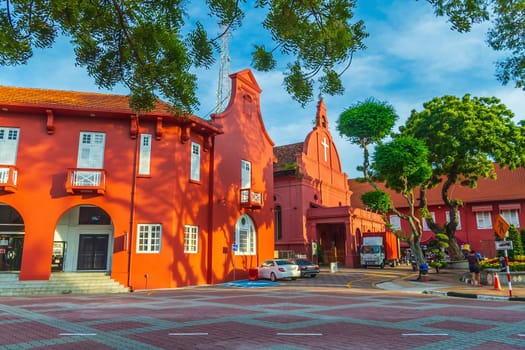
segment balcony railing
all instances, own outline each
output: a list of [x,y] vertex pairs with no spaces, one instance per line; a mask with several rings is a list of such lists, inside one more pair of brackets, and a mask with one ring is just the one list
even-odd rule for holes
[[260,192],[255,192],[248,188],[249,189],[241,189],[240,192],[240,203],[241,207],[256,209],[262,207],[262,193]]
[[89,169],[71,168],[68,169],[66,185],[66,191],[71,194],[80,193],[91,193],[104,194],[106,190],[106,171],[103,169]]
[[0,165],[0,189],[1,189],[7,192],[17,192],[17,183],[18,171],[15,166],[5,165]]

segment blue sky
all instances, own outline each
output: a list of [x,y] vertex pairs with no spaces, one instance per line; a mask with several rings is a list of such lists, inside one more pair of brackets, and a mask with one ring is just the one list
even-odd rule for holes
[[[436,18],[426,1],[404,0],[385,1],[375,0],[359,0],[355,18],[364,20],[370,36],[366,40],[367,49],[356,54],[351,67],[343,76],[346,93],[341,96],[325,96],[329,126],[339,152],[343,169],[351,178],[359,175],[355,169],[362,161],[362,151],[339,136],[335,128],[338,117],[343,110],[356,102],[372,97],[392,104],[400,117],[399,125],[403,124],[412,109],[421,110],[423,103],[437,96],[449,95],[462,96],[467,93],[477,96],[496,96],[516,114],[516,121],[524,119],[525,104],[524,91],[510,86],[502,86],[495,78],[495,62],[500,56],[486,45],[486,25],[476,26],[472,32],[461,34],[451,31],[445,18]],[[28,65],[13,67],[0,67],[0,85],[101,92],[83,68],[75,67],[73,52],[66,39],[62,39],[51,49],[36,52]],[[280,61],[277,70],[269,73],[253,72],[263,91],[261,97],[261,109],[266,128],[277,146],[303,141],[307,134],[312,128],[316,110],[317,100],[303,108],[289,97],[282,86],[282,74],[280,70],[286,68],[286,61]],[[232,34],[229,42],[231,62],[230,69],[232,73],[249,67],[251,60],[249,53],[254,45],[269,37],[260,26],[261,11],[248,11],[242,28]],[[200,109],[195,114],[206,119],[214,110],[218,80],[218,68],[216,64],[210,71],[199,71],[199,95],[201,102]],[[202,16],[200,7],[196,6],[188,13],[193,17]],[[128,90],[118,87],[111,92],[125,94]]]

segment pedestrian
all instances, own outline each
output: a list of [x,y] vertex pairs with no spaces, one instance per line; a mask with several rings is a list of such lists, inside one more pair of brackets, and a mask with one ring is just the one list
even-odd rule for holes
[[480,271],[479,260],[474,250],[471,250],[468,255],[467,258],[469,266],[469,270],[471,274],[471,281],[472,285],[481,287],[482,286],[480,282]]
[[506,271],[506,262],[505,257],[501,256],[499,260],[500,260],[500,272],[502,272]]

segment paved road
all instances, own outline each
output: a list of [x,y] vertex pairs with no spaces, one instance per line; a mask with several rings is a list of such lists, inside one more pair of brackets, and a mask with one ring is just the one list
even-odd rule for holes
[[[498,301],[486,301],[384,291],[372,288],[374,283],[386,281],[398,272],[385,271],[359,270],[354,273],[322,274],[316,278],[280,282],[277,286],[267,282],[266,287],[257,287],[253,284],[233,284],[229,286],[213,286],[113,295],[73,295],[27,298],[4,298],[0,300],[0,349],[260,349],[268,350],[331,349],[508,349],[525,348],[525,303]],[[360,283],[368,289],[355,287]]]

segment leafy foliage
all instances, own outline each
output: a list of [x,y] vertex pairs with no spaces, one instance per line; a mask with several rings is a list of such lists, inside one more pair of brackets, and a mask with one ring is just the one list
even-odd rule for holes
[[508,233],[509,240],[512,241],[513,247],[513,249],[508,251],[508,255],[510,260],[515,260],[516,257],[524,254],[524,248],[522,242],[521,234],[519,230],[513,225],[512,224],[509,228]]
[[[172,104],[175,110],[191,112],[198,104],[196,96],[196,76],[189,71],[195,67],[209,68],[214,62],[219,47],[218,42],[222,36],[241,27],[245,14],[241,6],[246,0],[205,0],[212,22],[225,29],[219,36],[210,36],[210,29],[202,23],[186,17],[187,6],[194,6],[200,1],[166,0],[147,1],[127,0],[95,0],[91,1],[47,0],[0,0],[0,65],[25,64],[31,57],[35,48],[50,48],[59,35],[66,35],[73,45],[77,64],[84,67],[99,87],[110,89],[117,84],[123,84],[130,89],[132,107],[139,111],[152,109],[156,99],[161,98]],[[278,50],[292,59],[284,80],[287,91],[303,105],[312,100],[314,83],[318,83],[321,94],[340,94],[344,91],[340,76],[350,64],[354,52],[365,48],[363,41],[367,36],[362,20],[352,23],[355,0],[290,1],[272,0],[258,0],[249,6],[266,9],[266,18],[262,18],[262,26],[270,32],[275,46],[272,50],[256,44],[251,62],[256,69],[267,71],[276,68],[276,60],[273,55]]]
[[461,259],[462,253],[455,239],[455,233],[458,222],[458,209],[462,204],[461,198],[452,198],[452,189],[455,184],[476,188],[479,177],[488,178],[495,178],[494,160],[502,166],[507,166],[512,169],[523,164],[523,128],[516,125],[513,121],[514,114],[495,97],[472,97],[468,94],[461,98],[450,96],[435,98],[423,105],[423,111],[412,111],[411,116],[400,130],[401,134],[413,137],[423,142],[429,151],[427,162],[432,165],[433,174],[431,180],[426,183],[420,196],[422,213],[426,207],[426,191],[442,183],[443,187],[441,191],[443,203],[450,208],[450,221],[443,227],[436,225],[430,217],[426,217],[429,226],[435,233],[445,231],[450,239],[452,259]]
[[337,129],[342,137],[346,137],[351,144],[366,145],[379,142],[389,134],[399,117],[396,113],[393,106],[384,101],[380,101],[372,97],[363,101],[357,102],[341,113],[337,122]]
[[[427,162],[428,156],[428,151],[422,142],[411,137],[403,136],[397,136],[391,141],[387,143],[377,145],[374,153],[372,166],[374,179],[384,180],[386,187],[390,188],[399,193],[406,199],[409,210],[407,214],[402,214],[395,208],[389,208],[401,218],[408,221],[411,230],[407,237],[403,237],[410,245],[418,264],[425,263],[425,258],[421,250],[420,241],[423,231],[421,223],[415,212],[415,195],[414,191],[428,180],[432,171],[430,166]],[[383,212],[385,221],[387,212]]]
[[472,97],[467,94],[461,98],[453,96],[446,96],[435,98],[423,104],[424,110],[419,112],[414,110],[404,126],[400,128],[401,133],[415,137],[423,141],[430,151],[429,161],[433,165],[436,176],[447,175],[453,173],[462,175],[462,184],[475,187],[479,177],[494,177],[494,171],[493,162],[496,161],[514,168],[520,164],[522,160],[519,146],[521,137],[519,129],[513,121],[514,113],[495,97]]
[[336,127],[340,135],[347,138],[350,143],[360,145],[364,152],[364,159],[363,166],[357,169],[363,172],[364,179],[368,179],[371,175],[369,172],[369,145],[377,143],[384,139],[391,131],[399,117],[392,106],[386,102],[370,97],[364,101],[360,101],[352,105],[344,111],[338,118]]
[[447,235],[442,233],[436,233],[433,239],[430,240],[428,244],[428,251],[432,257],[432,261],[430,262],[430,266],[434,267],[438,273],[440,268],[448,267],[446,260],[446,256],[444,251],[449,247],[449,242],[448,244],[449,239]]
[[508,52],[509,56],[497,62],[497,77],[504,84],[514,81],[517,88],[525,89],[525,3],[521,1],[479,0],[427,0],[434,8],[436,15],[448,17],[453,29],[462,32],[469,32],[472,28],[473,24],[487,21],[491,21],[491,27],[487,33],[488,43],[494,50]]
[[524,253],[525,251],[525,229],[521,229],[520,232],[521,239],[522,245],[523,248],[524,246]]
[[379,190],[375,190],[368,192],[364,193],[361,197],[362,202],[370,209],[374,211],[377,211],[381,213],[388,213],[392,206],[389,194],[383,191]]
[[423,142],[414,138],[405,136],[400,136],[385,144],[379,144],[375,149],[373,168],[378,178],[385,180],[385,185],[399,193],[406,194],[426,182],[429,178],[432,172],[431,166],[427,163],[428,151]]
[[[514,257],[514,261],[509,261],[509,271],[525,271],[525,255],[517,255]],[[480,267],[482,270],[485,269],[495,269],[499,270],[501,267],[499,258],[495,258],[491,259],[483,259],[480,263]]]

